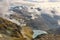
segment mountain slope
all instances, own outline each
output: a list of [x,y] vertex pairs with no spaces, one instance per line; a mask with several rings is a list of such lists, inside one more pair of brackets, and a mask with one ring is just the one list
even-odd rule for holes
[[32,40],[33,38],[33,32],[31,28],[27,26],[25,26],[21,27],[21,26],[14,23],[10,21],[0,17],[0,36],[2,40],[6,40],[6,39],[4,39],[2,38],[7,38],[7,39],[8,40]]
[[[7,39],[9,38],[7,37],[11,38],[9,37],[13,38],[14,38],[14,37],[18,39],[18,38],[22,38],[23,40],[23,37],[20,30],[21,30],[21,27],[16,24],[9,21],[0,17],[0,33],[2,36],[2,33],[5,38],[6,35]],[[4,39],[4,40],[5,40],[6,39]],[[4,35],[5,35],[5,36],[4,36]]]

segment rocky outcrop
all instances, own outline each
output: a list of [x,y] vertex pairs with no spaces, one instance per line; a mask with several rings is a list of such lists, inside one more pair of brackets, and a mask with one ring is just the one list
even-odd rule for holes
[[43,34],[38,36],[34,39],[37,40],[60,40],[60,35],[48,34]]

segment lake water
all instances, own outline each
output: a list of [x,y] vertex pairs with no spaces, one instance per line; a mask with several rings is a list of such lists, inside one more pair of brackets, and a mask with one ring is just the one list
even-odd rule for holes
[[47,34],[47,32],[46,31],[38,30],[33,30],[34,34],[33,33],[33,38],[34,38],[41,34]]

